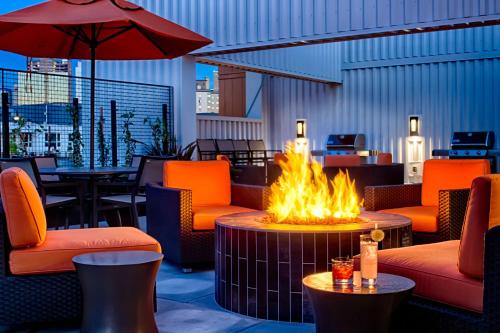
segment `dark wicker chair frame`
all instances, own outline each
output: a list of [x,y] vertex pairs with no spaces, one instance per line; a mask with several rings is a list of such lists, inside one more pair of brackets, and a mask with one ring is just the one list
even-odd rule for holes
[[[413,238],[414,244],[418,244],[460,239],[465,214],[469,195],[471,189],[459,189],[455,190],[443,190],[439,191],[438,219],[438,231],[435,233],[413,232]],[[376,211],[386,209],[416,206],[421,206],[421,200],[422,184],[401,184],[403,185],[369,186],[365,186],[365,209],[369,211]]]
[[12,275],[9,268],[9,254],[11,250],[3,211],[0,207],[0,303],[0,326],[14,326],[23,324],[44,324],[54,322],[76,322],[80,320],[82,308],[82,301],[80,283],[75,272],[67,273],[35,275]]
[[500,332],[500,225],[491,229],[486,233],[485,242],[484,274],[483,309],[483,313],[481,314],[456,308],[448,305],[431,301],[416,297],[412,297],[404,310],[400,325],[402,330],[397,331],[420,332],[491,332]]
[[[162,247],[166,259],[182,267],[185,271],[189,271],[193,266],[204,264],[213,264],[215,258],[214,235],[214,230],[201,231],[193,230],[192,197],[192,190],[168,188],[157,185],[149,184],[146,186],[147,208],[147,233],[158,240]],[[231,204],[244,207],[260,210],[267,207],[268,189],[260,186],[233,184],[231,188]]]

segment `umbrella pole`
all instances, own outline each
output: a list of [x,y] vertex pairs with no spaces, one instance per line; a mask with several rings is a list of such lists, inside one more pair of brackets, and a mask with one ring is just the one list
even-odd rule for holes
[[94,137],[95,115],[95,65],[96,57],[95,53],[96,47],[96,31],[95,26],[96,25],[92,24],[91,29],[91,35],[92,33],[90,46],[91,64],[91,71],[90,94],[90,169],[93,170],[94,168]]

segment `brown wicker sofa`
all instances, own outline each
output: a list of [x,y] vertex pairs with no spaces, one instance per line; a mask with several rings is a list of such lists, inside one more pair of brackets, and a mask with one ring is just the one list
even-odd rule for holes
[[424,164],[423,184],[407,184],[384,186],[365,186],[365,209],[371,211],[379,211],[406,216],[413,220],[413,236],[415,244],[434,242],[460,238],[461,231],[471,185],[473,178],[490,173],[489,163],[487,160],[428,160]]

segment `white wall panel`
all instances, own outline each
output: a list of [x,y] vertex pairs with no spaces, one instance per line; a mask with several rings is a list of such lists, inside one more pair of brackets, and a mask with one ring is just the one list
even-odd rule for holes
[[[294,137],[295,118],[306,118],[308,122],[308,134],[313,148],[323,149],[328,133],[364,133],[367,138],[367,147],[392,152],[396,161],[404,161],[404,141],[408,133],[407,123],[409,114],[421,114],[423,118],[423,135],[426,139],[426,158],[434,148],[449,148],[451,132],[455,131],[492,130],[500,135],[500,62],[499,43],[496,38],[499,27],[488,27],[467,31],[454,31],[443,35],[438,31],[436,36],[420,36],[428,42],[419,45],[419,49],[413,50],[413,40],[404,36],[372,40],[369,47],[362,41],[343,43],[347,67],[342,72],[342,85],[333,86],[319,83],[277,77],[265,76],[263,98],[263,110],[266,127],[266,139],[273,148],[282,148],[284,143]],[[403,63],[391,65],[391,60],[381,63],[374,60],[390,58],[406,57]],[[463,57],[464,50],[471,50],[470,61]],[[447,55],[438,58],[426,57],[437,52]],[[422,61],[423,56],[437,61]],[[482,36],[480,43],[473,36]],[[412,50],[408,54],[403,50]]]
[[132,0],[146,8],[211,38],[215,43],[204,48],[200,52],[222,52],[284,46],[306,41],[315,43],[319,41],[333,41],[396,33],[408,33],[404,30],[429,29],[439,29],[468,24],[492,24],[488,22],[500,21],[500,0],[337,0]]
[[341,83],[341,43],[326,43],[325,44],[311,45],[247,52],[223,54],[212,56],[197,58],[202,62],[214,64],[223,64],[230,65],[247,70],[252,70],[260,72],[293,77],[322,82],[331,83]]

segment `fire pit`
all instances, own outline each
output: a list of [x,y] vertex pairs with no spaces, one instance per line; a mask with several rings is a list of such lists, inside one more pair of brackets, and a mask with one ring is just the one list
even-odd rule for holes
[[354,182],[347,173],[339,172],[331,182],[323,172],[321,165],[309,158],[306,153],[294,150],[289,144],[286,155],[280,163],[282,174],[271,187],[267,212],[241,213],[218,218],[216,222],[216,302],[226,309],[246,315],[264,319],[301,322],[312,322],[313,318],[307,297],[303,292],[302,279],[309,274],[331,270],[330,259],[341,256],[351,256],[359,254],[360,235],[378,227],[385,231],[385,237],[381,245],[382,249],[411,245],[411,221],[403,216],[361,211],[362,204],[356,194]]
[[359,216],[364,222],[323,225],[298,225],[261,223],[262,218],[268,213],[262,212],[244,213],[225,216],[217,219],[216,226],[215,298],[218,304],[228,310],[253,317],[272,320],[299,322],[313,322],[313,317],[307,296],[302,290],[302,278],[313,273],[331,270],[330,259],[340,256],[351,256],[359,254],[359,236],[364,233],[369,233],[378,223],[378,228],[385,231],[385,237],[381,244],[382,249],[411,245],[411,221],[404,216],[371,212],[364,212]]

